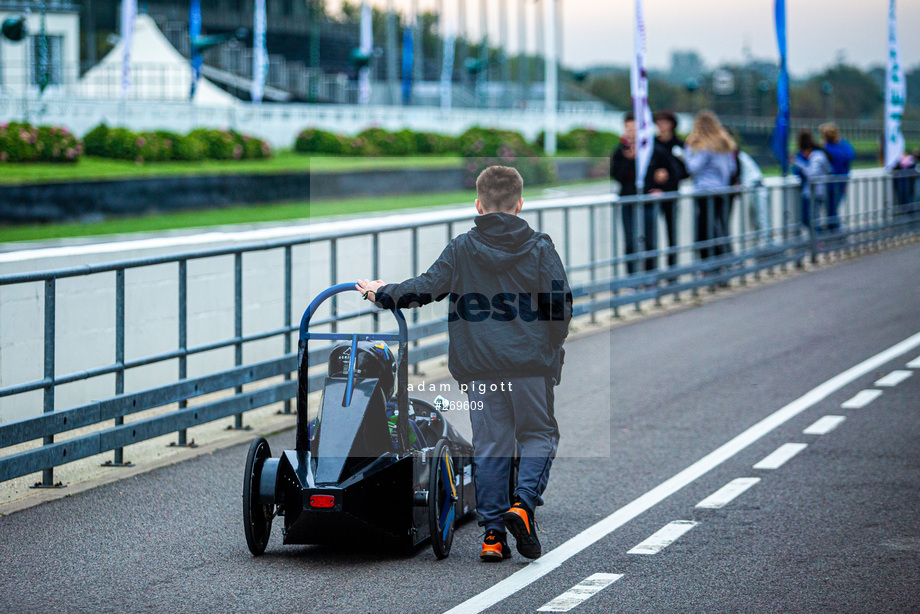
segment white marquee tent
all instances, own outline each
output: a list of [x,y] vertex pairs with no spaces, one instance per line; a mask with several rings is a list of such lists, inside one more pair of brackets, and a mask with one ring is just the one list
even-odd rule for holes
[[[173,47],[147,14],[137,15],[130,60],[130,87],[127,98],[133,100],[188,101],[192,76],[191,63]],[[124,41],[119,41],[107,55],[81,78],[78,87],[79,97],[101,99],[116,99],[121,97],[122,70]],[[212,107],[225,107],[234,105],[239,100],[202,77],[198,82],[193,102],[197,105]]]

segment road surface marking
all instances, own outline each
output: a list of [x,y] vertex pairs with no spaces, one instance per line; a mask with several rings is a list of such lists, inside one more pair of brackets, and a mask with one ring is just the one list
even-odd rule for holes
[[732,501],[761,480],[758,478],[738,478],[733,480],[711,495],[699,502],[695,507],[697,508],[718,509],[723,507]]
[[674,521],[666,525],[644,541],[628,551],[628,554],[651,555],[657,553],[674,542],[699,523],[692,521],[678,520],[680,521]]
[[863,390],[840,406],[843,408],[848,409],[859,409],[864,407],[882,395],[882,391],[878,390]]
[[768,470],[777,469],[803,450],[807,447],[807,444],[789,443],[781,446],[772,453],[753,466],[754,469],[764,469]]
[[539,608],[537,612],[568,612],[622,577],[622,574],[595,573],[570,589]]
[[897,385],[912,376],[913,372],[908,370],[896,370],[875,382],[875,386],[886,387],[893,387]]
[[822,435],[826,434],[838,426],[845,420],[845,416],[828,415],[821,418],[808,427],[803,432],[803,434],[812,435]]
[[696,462],[609,515],[504,579],[449,610],[444,614],[477,614],[521,590],[549,573],[571,558],[720,465],[787,422],[839,390],[906,353],[920,346],[920,332],[910,337],[828,380],[760,421]]
[[906,365],[909,368],[916,369],[920,369],[920,356],[919,356]]

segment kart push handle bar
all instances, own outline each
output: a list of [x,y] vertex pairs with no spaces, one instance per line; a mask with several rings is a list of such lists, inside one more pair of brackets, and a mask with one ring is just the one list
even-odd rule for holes
[[[343,406],[347,407],[351,401],[353,390],[357,341],[368,341],[398,342],[397,395],[397,436],[400,454],[409,452],[408,395],[408,330],[406,320],[399,309],[391,309],[398,323],[398,334],[372,333],[368,334],[332,333],[309,333],[310,321],[322,303],[338,294],[351,291],[358,292],[353,283],[343,283],[328,288],[315,297],[304,313],[300,324],[298,350],[298,377],[302,380],[299,388],[305,388],[307,376],[308,343],[312,339],[350,341],[352,345],[346,390]],[[306,419],[305,397],[301,402],[301,395],[298,394],[298,421]],[[300,407],[302,401],[305,406]]]

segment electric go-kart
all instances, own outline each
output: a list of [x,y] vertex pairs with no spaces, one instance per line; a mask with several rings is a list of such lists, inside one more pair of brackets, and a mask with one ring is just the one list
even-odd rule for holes
[[[476,508],[472,476],[473,447],[447,422],[438,407],[408,396],[408,334],[405,318],[399,310],[392,310],[398,324],[398,334],[309,333],[310,320],[323,302],[334,295],[356,289],[353,284],[340,284],[323,291],[310,303],[301,321],[298,349],[298,385],[296,447],[273,459],[266,439],[258,438],[250,446],[243,482],[243,510],[245,537],[251,553],[257,556],[265,552],[274,516],[284,517],[283,544],[380,544],[413,549],[428,538],[438,559],[449,555],[456,521]],[[345,341],[332,349],[318,414],[312,421],[308,415],[308,345],[311,340]],[[398,342],[398,356],[394,357],[386,342]]]

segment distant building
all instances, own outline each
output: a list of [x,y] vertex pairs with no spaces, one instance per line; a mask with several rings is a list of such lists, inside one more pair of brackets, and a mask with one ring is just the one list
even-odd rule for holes
[[676,51],[672,52],[671,65],[668,75],[668,80],[674,84],[683,85],[692,81],[699,82],[706,71],[706,67],[700,55],[694,51]]
[[[40,48],[41,17],[37,2],[0,0],[0,22],[23,15],[27,10],[31,10],[26,20],[26,33],[22,40],[14,43],[0,34],[0,92],[9,96],[21,96],[26,91],[37,94],[41,75],[39,58]],[[75,84],[79,76],[79,46],[80,40],[79,7],[69,0],[46,0],[46,23],[48,74],[47,92]]]

